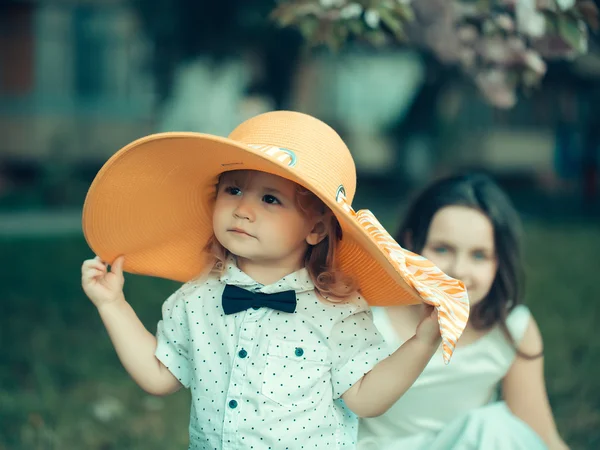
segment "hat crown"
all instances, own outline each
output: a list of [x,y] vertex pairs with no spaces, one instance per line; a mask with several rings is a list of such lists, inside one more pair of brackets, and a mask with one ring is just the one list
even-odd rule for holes
[[249,145],[261,145],[277,147],[293,152],[295,159],[295,167],[299,176],[315,185],[315,181],[334,197],[342,189],[348,202],[351,203],[356,189],[356,171],[354,161],[348,148],[336,131],[323,122],[311,116],[301,113],[289,111],[273,111],[256,116],[244,122],[234,129],[229,136],[230,139]]

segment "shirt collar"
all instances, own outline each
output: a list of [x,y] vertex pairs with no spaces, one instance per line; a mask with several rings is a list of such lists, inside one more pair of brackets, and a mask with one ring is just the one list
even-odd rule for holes
[[220,281],[224,284],[228,284],[237,286],[247,290],[269,294],[291,290],[300,293],[314,290],[315,287],[305,267],[284,277],[275,283],[266,286],[257,282],[237,267],[235,257],[230,255],[225,262],[225,266],[223,272],[220,277]]

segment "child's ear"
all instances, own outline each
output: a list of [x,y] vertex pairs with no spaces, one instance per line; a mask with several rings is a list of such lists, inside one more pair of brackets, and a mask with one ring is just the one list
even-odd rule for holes
[[311,231],[306,238],[306,241],[308,244],[313,246],[319,244],[327,235],[327,228],[325,225],[323,218],[322,218],[316,222]]

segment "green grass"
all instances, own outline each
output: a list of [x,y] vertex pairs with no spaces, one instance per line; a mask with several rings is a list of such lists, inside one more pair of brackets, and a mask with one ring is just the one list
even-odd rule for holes
[[[186,390],[165,398],[154,398],[143,393],[121,367],[95,309],[81,290],[79,279],[80,263],[91,255],[82,238],[0,240],[0,258],[3,268],[0,272],[0,348],[0,449],[88,449],[93,450],[186,448],[189,413],[189,401]],[[597,285],[600,249],[600,228],[589,225],[544,225],[530,222],[527,227],[528,302],[540,326],[546,345],[546,377],[551,403],[562,435],[574,449],[600,449],[600,340],[596,338],[600,316],[599,290]],[[148,328],[153,331],[160,316],[160,307],[166,296],[178,286],[165,280],[128,276],[125,287],[128,298]]]
[[[0,241],[0,257],[4,263],[0,276],[2,291],[0,326],[0,344],[2,351],[0,370],[0,449],[150,449],[187,448],[189,407],[187,392],[182,391],[168,398],[154,398],[143,393],[128,376],[120,364],[95,309],[80,288],[80,263],[91,255],[82,238]],[[142,320],[150,330],[155,330],[162,302],[177,285],[163,280],[128,276],[125,292]]]

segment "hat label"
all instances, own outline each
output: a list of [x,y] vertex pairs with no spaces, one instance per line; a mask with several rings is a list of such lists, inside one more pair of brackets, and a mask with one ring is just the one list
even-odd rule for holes
[[336,195],[336,202],[341,206],[344,211],[348,213],[352,216],[356,216],[356,213],[347,201],[345,189],[343,185],[340,185],[337,190]]
[[275,146],[266,145],[258,144],[247,144],[250,148],[258,150],[264,153],[273,159],[277,161],[290,167],[296,166],[297,158],[293,151],[288,149]]

